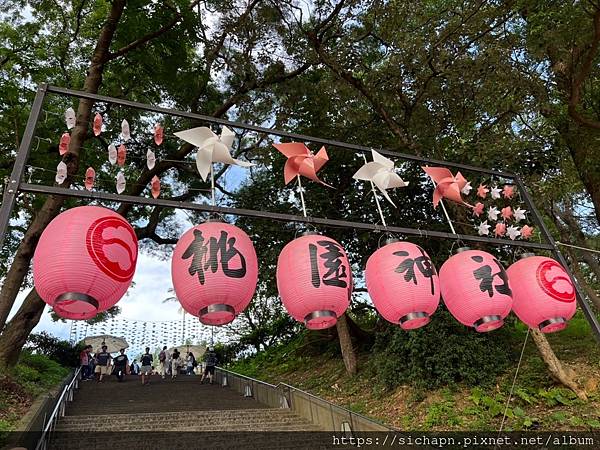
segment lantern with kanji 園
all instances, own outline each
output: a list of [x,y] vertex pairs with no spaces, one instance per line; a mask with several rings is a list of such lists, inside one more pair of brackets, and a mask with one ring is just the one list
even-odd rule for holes
[[532,328],[536,328],[545,333],[560,331],[567,326],[567,321],[576,313],[576,292],[571,279],[563,267],[556,261],[548,257],[536,256],[532,254],[524,254],[523,258],[511,265],[507,270],[513,294],[513,310],[520,320]]
[[400,325],[404,330],[416,329],[429,323],[430,317],[438,307],[440,296],[439,280],[436,270],[430,258],[422,248],[412,243],[395,241],[389,243],[372,254],[366,264],[365,278],[369,294],[377,311],[388,321]]
[[255,249],[248,235],[236,226],[218,221],[209,221],[192,228],[182,235],[175,248],[172,260],[172,278],[177,298],[186,311],[199,318],[201,322],[207,325],[223,325],[229,323],[248,306],[255,292],[258,278],[258,264]]
[[461,248],[458,253],[449,258],[440,268],[439,277],[442,298],[450,313],[461,323],[474,328],[479,332],[491,331],[502,326],[505,318],[509,313],[512,305],[512,293],[509,284],[509,278],[503,266],[494,256],[486,252]]
[[352,275],[348,259],[344,250],[340,244],[331,238],[317,234],[307,234],[288,243],[279,255],[276,274],[278,290],[284,306],[288,312],[295,320],[305,323],[307,328],[315,330],[328,328],[336,324],[337,320],[345,311],[349,305],[352,288]]
[[42,299],[51,306],[57,314],[63,318],[85,320],[115,305],[122,297],[130,285],[135,271],[138,252],[138,242],[134,231],[129,223],[119,214],[106,208],[95,206],[83,206],[67,210],[53,219],[43,232],[36,248],[33,260],[33,276],[35,288]]

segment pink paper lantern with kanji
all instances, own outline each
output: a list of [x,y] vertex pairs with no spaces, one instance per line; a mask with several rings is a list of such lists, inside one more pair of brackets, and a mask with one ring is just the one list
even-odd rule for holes
[[195,226],[184,233],[176,245],[172,260],[172,279],[177,298],[186,311],[199,318],[201,322],[207,325],[223,325],[229,323],[248,306],[255,292],[258,279],[258,264],[255,249],[248,235],[241,229],[233,225],[218,221],[211,221]]
[[509,313],[512,305],[512,295],[507,274],[500,262],[492,255],[486,252],[461,248],[458,253],[450,257],[442,266],[439,273],[439,278],[442,297],[446,306],[450,312],[460,323],[474,328],[479,332],[491,331],[502,326],[505,318]]
[[507,270],[513,294],[513,310],[520,320],[532,328],[536,328],[545,333],[560,331],[567,326],[567,322],[576,313],[576,291],[571,279],[563,267],[555,260],[547,257],[537,256],[530,254],[525,254],[522,259],[511,265]]
[[138,252],[138,242],[133,228],[122,216],[106,208],[95,206],[83,206],[70,209],[62,213],[50,222],[41,235],[33,257],[33,276],[35,288],[42,299],[53,308],[56,313],[63,318],[81,320],[89,319],[115,305],[122,297],[130,286],[135,271]]
[[352,276],[349,262],[343,247],[333,239],[317,234],[307,234],[288,243],[279,255],[276,274],[278,290],[283,304],[290,315],[296,320],[305,324],[309,329],[316,330],[332,327],[349,306],[352,289]]
[[388,321],[400,325],[404,330],[416,329],[429,323],[431,316],[438,307],[440,296],[439,279],[435,268],[430,258],[422,248],[410,242],[391,242],[376,251],[367,261],[365,276],[368,292],[377,311]]

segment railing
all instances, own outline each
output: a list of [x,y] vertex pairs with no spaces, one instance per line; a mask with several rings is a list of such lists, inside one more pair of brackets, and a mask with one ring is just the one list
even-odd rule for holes
[[71,380],[63,389],[55,404],[51,414],[44,419],[44,424],[41,435],[35,448],[35,450],[46,450],[52,436],[54,430],[59,419],[65,415],[66,406],[67,402],[73,402],[74,392],[79,386],[81,366],[75,370]]
[[247,397],[251,397],[261,403],[274,408],[288,408],[301,417],[327,431],[338,431],[346,433],[372,431],[388,431],[393,429],[383,424],[342,407],[302,390],[284,383],[274,385],[218,367],[215,376],[216,382],[222,385],[230,387]]

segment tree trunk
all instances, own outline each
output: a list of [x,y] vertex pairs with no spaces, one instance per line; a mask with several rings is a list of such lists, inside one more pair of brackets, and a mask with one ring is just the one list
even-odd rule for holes
[[[29,265],[41,233],[54,217],[58,214],[65,199],[59,196],[49,196],[39,212],[35,215],[16,252],[14,261],[8,272],[3,286],[0,292],[0,331],[4,328],[6,320],[29,269]],[[99,36],[84,83],[83,90],[90,93],[97,93],[102,80],[102,76],[105,64],[108,60],[110,47],[118,23],[122,15],[126,0],[114,0]],[[68,152],[64,158],[68,171],[68,177],[63,186],[70,187],[72,177],[77,173],[79,161],[79,154],[82,144],[86,138],[93,104],[91,100],[81,99],[78,106],[77,115],[77,123],[72,134]],[[0,360],[4,359],[0,353]]]
[[44,310],[45,304],[34,289],[31,289],[25,300],[16,314],[7,325],[0,337],[0,367],[13,367],[18,361],[21,350],[33,328],[38,324]]
[[543,333],[536,329],[531,329],[531,333],[534,341],[542,357],[548,368],[551,375],[554,379],[575,392],[578,397],[583,400],[587,400],[587,395],[566,372],[563,367],[562,364],[552,349],[547,339]]
[[336,325],[342,356],[348,374],[353,375],[357,373],[357,361],[355,352],[352,343],[349,327],[346,318],[346,314],[339,317]]

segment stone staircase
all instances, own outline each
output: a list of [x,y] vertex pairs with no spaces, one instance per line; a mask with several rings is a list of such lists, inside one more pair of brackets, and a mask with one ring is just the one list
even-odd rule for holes
[[148,449],[239,448],[326,448],[329,441],[317,426],[298,416],[288,409],[269,408],[251,398],[244,397],[232,389],[218,385],[200,384],[198,376],[182,376],[173,381],[153,376],[150,385],[142,386],[138,377],[131,376],[120,384],[114,379],[108,379],[101,383],[93,381],[82,382],[71,403],[67,407],[65,416],[60,419],[50,442],[49,448],[59,450],[81,449],[92,450]]

